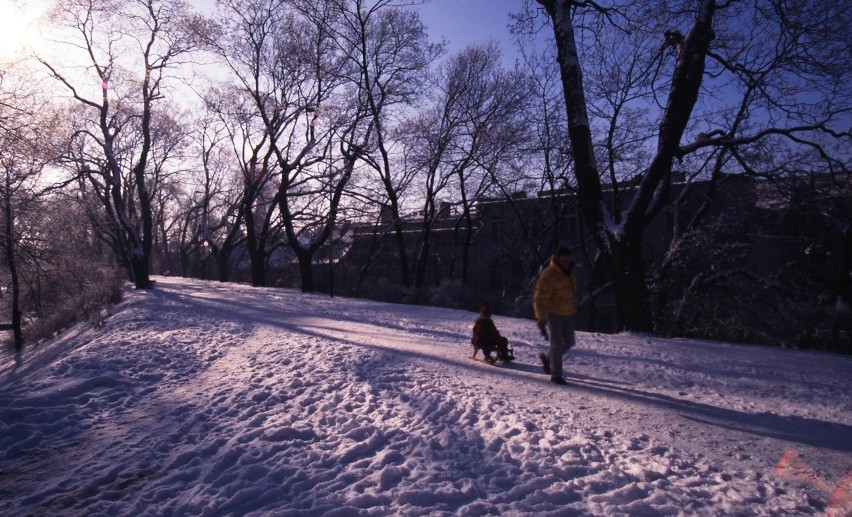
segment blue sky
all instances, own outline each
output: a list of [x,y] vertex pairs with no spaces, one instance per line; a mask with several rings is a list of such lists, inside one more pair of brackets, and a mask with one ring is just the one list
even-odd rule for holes
[[523,0],[432,0],[419,7],[421,18],[429,29],[430,35],[435,41],[443,36],[448,42],[449,51],[455,53],[471,43],[478,43],[494,39],[498,40],[504,56],[509,62],[514,62],[514,45],[512,37],[507,26],[510,22],[509,13],[521,11]]
[[[454,53],[462,49],[468,44],[485,42],[491,39],[498,40],[504,56],[504,63],[510,65],[514,62],[515,54],[513,39],[507,27],[509,21],[509,13],[521,11],[523,0],[431,0],[418,7],[432,39],[437,40],[443,37],[447,40],[449,52]],[[36,34],[36,17],[51,3],[47,0],[0,0],[0,28],[5,36],[0,43],[0,57],[11,57],[19,52],[20,47],[36,44],[40,38]],[[210,9],[215,0],[191,0],[191,3],[203,9]]]

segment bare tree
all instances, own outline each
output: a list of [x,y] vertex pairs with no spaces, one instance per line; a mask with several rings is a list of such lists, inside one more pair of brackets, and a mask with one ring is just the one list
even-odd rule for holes
[[[155,138],[155,118],[165,113],[156,111],[155,105],[166,96],[168,73],[198,47],[195,28],[196,20],[189,16],[186,3],[182,1],[134,0],[130,2],[74,0],[59,3],[52,12],[54,20],[70,39],[58,42],[69,52],[63,60],[38,59],[80,106],[78,124],[74,139],[83,141],[76,146],[98,153],[85,153],[85,162],[78,162],[79,170],[97,183],[107,210],[113,214],[123,233],[121,250],[125,252],[130,274],[137,288],[150,288],[150,260],[154,235],[154,218],[152,206],[152,145]],[[84,64],[82,73],[71,65],[79,57]],[[100,89],[90,88],[91,84],[100,84]]]
[[39,115],[39,101],[34,95],[21,88],[4,72],[0,72],[0,220],[2,224],[0,231],[0,248],[3,252],[3,265],[9,274],[9,318],[16,348],[21,349],[24,342],[22,314],[21,259],[31,252],[34,244],[31,240],[38,236],[26,235],[23,219],[36,210],[40,187],[39,180],[45,167],[53,157],[46,147],[46,143],[51,141],[50,134],[45,131],[50,125],[49,121]]
[[[503,199],[510,208],[519,225],[519,232],[507,243],[510,250],[521,244],[531,250],[521,266],[528,277],[536,275],[558,244],[579,244],[586,263],[594,263],[594,258],[586,240],[578,230],[576,203],[570,201],[577,195],[576,179],[572,173],[573,167],[564,96],[556,60],[556,48],[537,44],[541,37],[531,37],[538,29],[535,16],[528,12],[511,15],[514,20],[511,28],[516,37],[516,41],[521,57],[520,67],[526,72],[525,84],[528,90],[527,112],[525,122],[525,145],[513,163],[512,174],[498,182]],[[598,44],[601,54],[615,54],[617,49]],[[531,195],[539,199],[535,204],[524,201]]]
[[366,107],[366,115],[372,130],[372,136],[361,157],[378,176],[387,198],[384,203],[392,222],[400,263],[400,272],[403,285],[408,288],[411,284],[408,254],[401,221],[402,196],[412,180],[408,170],[398,166],[398,157],[393,138],[394,125],[402,114],[414,104],[423,93],[424,80],[429,67],[443,51],[443,45],[428,44],[426,29],[415,10],[400,8],[421,3],[416,1],[377,0],[334,0],[342,17],[342,27],[335,35],[347,53],[355,69],[350,79],[358,88],[358,103]]
[[[726,172],[753,172],[774,170],[781,164],[760,150],[774,148],[774,155],[806,157],[810,165],[828,172],[849,170],[838,152],[849,139],[848,128],[842,127],[841,117],[849,111],[849,99],[838,85],[848,81],[848,52],[837,51],[848,46],[848,13],[836,4],[819,0],[792,5],[774,1],[743,3],[706,0],[690,2],[668,1],[609,7],[595,3],[566,0],[536,0],[544,9],[553,29],[562,84],[581,213],[609,267],[621,328],[651,331],[653,320],[646,277],[647,263],[642,251],[645,228],[668,205],[673,168],[678,163],[704,170],[708,177],[724,163]],[[638,57],[649,56],[651,60],[627,59],[612,68],[622,85],[631,80],[632,87],[619,90],[637,97],[609,95],[610,105],[604,109],[600,93],[593,98],[583,76],[596,64],[586,49],[603,41],[611,48],[615,40],[598,36],[612,33]],[[603,109],[609,119],[631,124],[624,108],[639,103],[645,105],[656,129],[654,145],[634,146],[636,154],[632,167],[618,157],[620,125],[596,124],[595,113]],[[623,196],[603,196],[604,177],[613,185],[624,184]],[[603,156],[596,145],[604,141],[608,146]],[[734,167],[724,159],[722,154],[732,155]],[[608,138],[594,138],[609,129]],[[635,118],[634,126],[645,118]]]
[[195,174],[190,152],[190,124],[186,122],[192,119],[186,107],[166,101],[159,104],[151,124],[152,135],[149,158],[148,189],[150,193],[153,231],[150,265],[152,271],[163,273],[169,271],[168,263],[170,251],[172,245],[170,228],[178,224],[183,200],[186,196],[187,180]]
[[247,162],[255,170],[261,170],[278,184],[274,201],[287,236],[286,242],[298,259],[302,290],[314,291],[312,264],[314,255],[331,235],[344,189],[352,174],[363,136],[359,137],[359,107],[343,89],[346,63],[340,47],[334,43],[332,29],[336,16],[331,2],[309,3],[293,1],[283,4],[267,0],[254,0],[250,2],[223,2],[224,12],[221,22],[224,37],[209,41],[234,74],[241,94],[252,102],[246,125],[254,124],[252,131],[259,131]]
[[459,246],[461,257],[460,280],[466,283],[470,264],[470,249],[475,229],[473,218],[474,205],[488,192],[498,188],[498,169],[516,154],[523,139],[522,119],[527,101],[526,77],[518,71],[506,72],[499,65],[500,52],[494,42],[486,44],[470,46],[448,60],[439,70],[433,104],[405,127],[409,144],[406,163],[416,171],[423,184],[424,199],[419,250],[415,270],[415,286],[420,289],[424,285],[433,227],[439,218],[449,220],[451,207],[458,210],[458,224],[462,229]]
[[227,114],[222,111],[223,106],[215,102],[212,92],[206,104],[206,113],[198,118],[197,129],[193,136],[193,147],[200,158],[201,175],[193,178],[189,188],[194,191],[187,194],[182,216],[175,220],[187,220],[187,225],[181,228],[181,232],[197,234],[197,239],[190,239],[199,248],[200,262],[212,257],[215,262],[219,281],[226,282],[231,278],[231,257],[247,241],[244,229],[243,195],[252,189],[245,189],[246,183],[240,173],[232,151],[227,148],[234,143],[230,129],[222,120],[227,120]]
[[[249,255],[251,283],[256,286],[267,286],[267,272],[269,259],[275,247],[273,242],[277,235],[275,217],[277,207],[274,181],[273,150],[269,143],[269,137],[261,120],[256,114],[255,100],[241,86],[221,85],[212,89],[205,97],[206,110],[216,118],[218,127],[224,132],[221,144],[228,147],[231,157],[225,163],[233,161],[233,181],[238,184],[235,194],[236,211],[234,217],[243,224],[235,224],[227,234],[235,240],[237,227],[245,232],[243,242]],[[210,160],[205,159],[205,170],[212,172]]]
[[33,80],[32,72],[15,67],[0,74],[0,226],[0,248],[4,256],[0,268],[9,282],[8,290],[3,285],[2,298],[8,297],[10,326],[19,350],[25,339],[36,339],[51,334],[68,323],[86,319],[97,321],[105,305],[115,301],[122,282],[115,280],[110,267],[99,252],[100,248],[81,212],[80,198],[66,191],[66,185],[56,182],[55,166],[64,147],[66,136],[63,118],[67,113],[52,103],[46,93],[32,90],[40,84]]

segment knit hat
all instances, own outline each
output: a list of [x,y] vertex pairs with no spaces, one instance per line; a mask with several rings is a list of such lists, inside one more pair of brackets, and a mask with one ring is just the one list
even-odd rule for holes
[[571,256],[571,252],[569,248],[566,246],[560,246],[556,249],[555,256],[559,257],[560,256]]
[[491,312],[490,305],[487,303],[483,303],[483,304],[480,310],[480,315],[483,316],[488,316],[490,317],[492,313]]

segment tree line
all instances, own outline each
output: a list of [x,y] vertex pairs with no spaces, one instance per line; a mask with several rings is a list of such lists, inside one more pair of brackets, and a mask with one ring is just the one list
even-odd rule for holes
[[[89,301],[115,299],[117,279],[129,278],[139,290],[150,288],[152,273],[188,274],[197,256],[215,263],[218,280],[233,280],[234,256],[248,255],[250,283],[265,287],[283,249],[298,265],[298,286],[305,292],[316,290],[314,271],[322,251],[350,226],[387,222],[401,290],[424,290],[434,226],[446,206],[454,209],[464,243],[476,235],[475,208],[482,200],[563,191],[575,194],[593,262],[615,297],[619,329],[662,332],[660,313],[672,310],[667,300],[694,300],[697,287],[741,275],[734,267],[685,282],[673,280],[675,265],[693,249],[725,232],[703,209],[679,223],[662,261],[652,261],[643,246],[651,221],[665,211],[677,215],[680,200],[671,194],[676,172],[688,171],[684,181],[718,182],[733,174],[777,181],[780,193],[793,177],[817,183],[832,206],[821,208],[842,237],[836,257],[837,290],[815,294],[848,311],[850,258],[849,125],[849,13],[837,2],[675,0],[591,2],[571,0],[526,0],[510,18],[520,57],[514,68],[505,68],[496,42],[477,43],[449,56],[444,42],[433,42],[418,14],[418,0],[219,0],[214,13],[195,13],[185,1],[142,0],[114,1],[67,0],[51,9],[52,47],[4,67],[0,80],[0,164],[3,172],[0,244],[3,250],[10,324],[19,347],[25,321],[43,321],[58,311],[56,300],[74,298],[64,312],[100,314],[102,304]],[[534,237],[532,264],[543,263],[561,239],[559,225]],[[419,222],[415,249],[406,242],[412,212]],[[459,282],[466,282],[470,248],[463,245]],[[712,207],[715,189],[709,188],[702,203]]]

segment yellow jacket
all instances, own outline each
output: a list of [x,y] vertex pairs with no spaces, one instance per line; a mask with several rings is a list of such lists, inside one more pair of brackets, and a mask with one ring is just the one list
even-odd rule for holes
[[576,312],[576,271],[573,266],[567,274],[552,258],[550,263],[540,274],[535,287],[533,302],[536,321],[547,321],[550,313],[567,316],[572,315]]

